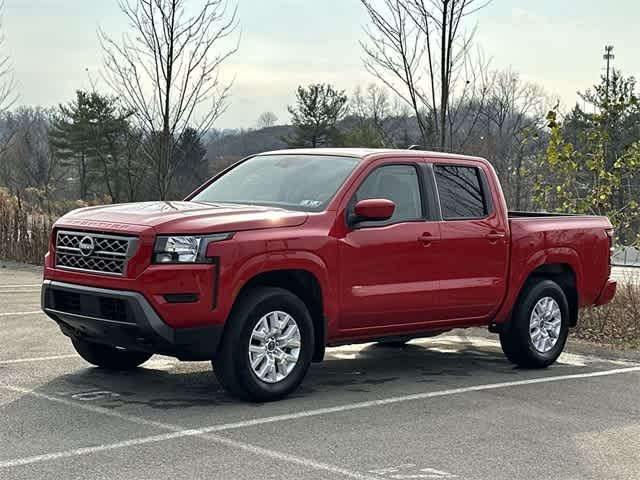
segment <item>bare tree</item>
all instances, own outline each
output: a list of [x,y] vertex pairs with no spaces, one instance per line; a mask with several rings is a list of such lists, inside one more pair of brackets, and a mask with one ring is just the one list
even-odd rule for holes
[[359,117],[372,119],[376,125],[381,125],[382,121],[390,115],[390,107],[388,91],[384,88],[372,83],[368,85],[364,91],[360,86],[355,88],[351,101],[352,112]]
[[[7,110],[15,103],[16,97],[14,93],[15,87],[15,81],[13,76],[9,57],[0,53],[0,113],[1,113]],[[3,47],[5,39],[2,30],[2,26],[0,23],[0,49]],[[4,8],[4,0],[0,0],[0,15]]]
[[20,200],[28,190],[42,209],[49,209],[52,196],[57,188],[61,186],[61,181],[65,172],[58,168],[59,164],[48,135],[50,113],[38,108],[23,107],[7,114],[5,120],[11,130],[12,135],[0,155],[0,183],[7,186]]
[[274,113],[270,111],[266,111],[259,116],[256,124],[256,128],[260,129],[274,126],[278,120],[278,118]]
[[552,106],[551,99],[540,86],[521,80],[517,74],[509,70],[495,73],[495,80],[487,94],[486,101],[481,110],[478,129],[475,133],[472,148],[473,152],[490,158],[500,177],[504,179],[505,193],[510,204],[517,209],[528,207],[526,199],[532,196],[526,191],[532,184],[531,170],[536,162],[536,156],[544,146],[544,128],[546,124],[545,117]]
[[356,87],[350,100],[350,111],[351,115],[355,121],[356,125],[352,132],[353,140],[361,146],[378,147],[394,145],[392,133],[389,129],[393,115],[392,108],[389,98],[388,89],[372,83],[363,90],[360,86]]
[[187,13],[186,0],[119,0],[119,8],[129,21],[132,33],[124,35],[121,41],[116,41],[101,30],[99,34],[104,53],[104,79],[134,114],[138,121],[138,127],[146,134],[145,152],[153,164],[159,198],[166,199],[177,165],[176,148],[187,128],[194,128],[200,137],[210,129],[215,121],[226,110],[230,84],[224,84],[220,78],[220,66],[237,50],[237,46],[221,50],[221,43],[233,34],[237,26],[237,6],[229,10],[226,0],[205,0],[193,15]]
[[126,202],[135,202],[144,197],[144,183],[147,175],[151,173],[149,166],[140,159],[144,157],[143,148],[143,134],[130,128],[127,132],[126,139],[124,143],[124,165]]
[[491,0],[385,0],[381,2],[373,0],[361,0],[369,15],[370,25],[364,29],[368,40],[361,43],[365,56],[364,61],[366,69],[389,87],[413,109],[424,143],[442,149],[453,145],[456,126],[463,123],[474,123],[472,112],[462,107],[472,102],[482,101],[488,79],[484,73],[487,65],[481,57],[473,59],[471,47],[475,29],[465,32],[462,27],[468,16],[486,6]]

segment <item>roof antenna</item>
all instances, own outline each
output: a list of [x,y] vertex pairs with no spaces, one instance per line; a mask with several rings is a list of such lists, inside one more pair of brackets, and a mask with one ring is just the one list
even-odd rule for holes
[[408,150],[419,150],[423,149],[423,146],[421,145],[413,144],[415,145],[410,145],[408,148]]

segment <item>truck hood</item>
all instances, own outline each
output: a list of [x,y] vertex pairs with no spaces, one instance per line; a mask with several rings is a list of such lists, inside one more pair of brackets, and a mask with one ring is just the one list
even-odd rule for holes
[[180,201],[155,201],[151,202],[130,203],[82,208],[68,213],[59,220],[57,224],[93,228],[106,227],[110,230],[126,231],[125,225],[153,227],[158,234],[198,233],[213,233],[227,231],[236,231],[283,227],[291,227],[303,224],[309,216],[305,213],[273,207],[233,204]]

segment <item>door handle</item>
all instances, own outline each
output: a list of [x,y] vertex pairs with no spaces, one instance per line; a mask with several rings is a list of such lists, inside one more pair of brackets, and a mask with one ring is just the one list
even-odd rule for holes
[[428,232],[425,232],[418,237],[418,240],[426,247],[430,247],[434,239],[432,235]]
[[498,240],[504,238],[506,234],[503,232],[491,231],[484,237],[487,238],[491,243],[495,243]]

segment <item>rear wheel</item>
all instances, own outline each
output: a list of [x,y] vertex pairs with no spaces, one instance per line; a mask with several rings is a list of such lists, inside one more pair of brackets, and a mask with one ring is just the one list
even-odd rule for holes
[[230,317],[220,350],[213,362],[213,368],[221,384],[236,398],[252,401],[270,401],[280,399],[295,390],[303,379],[310,365],[313,351],[314,335],[312,319],[306,306],[299,298],[287,290],[271,287],[259,287],[242,294]]
[[89,342],[81,339],[73,338],[72,344],[79,355],[88,362],[99,367],[112,370],[128,370],[136,368],[148,360],[153,354],[144,352],[125,350],[105,345]]
[[558,284],[550,280],[529,281],[525,286],[515,306],[509,327],[499,335],[503,351],[509,360],[523,367],[530,368],[544,368],[554,363],[562,352],[566,343],[569,327],[569,308],[565,294]]

